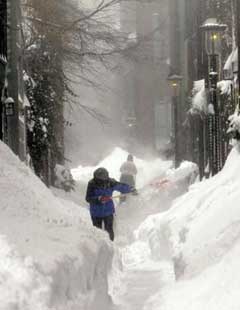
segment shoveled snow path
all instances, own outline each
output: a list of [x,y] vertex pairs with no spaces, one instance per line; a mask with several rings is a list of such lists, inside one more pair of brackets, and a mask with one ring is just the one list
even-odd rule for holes
[[158,292],[164,284],[166,282],[174,281],[174,275],[172,263],[167,261],[153,261],[146,248],[145,244],[139,241],[134,238],[134,230],[150,215],[163,211],[171,205],[172,198],[164,194],[159,193],[158,200],[162,203],[154,203],[147,201],[146,195],[141,195],[137,197],[131,197],[126,204],[117,207],[116,224],[116,245],[120,247],[122,270],[122,275],[114,290],[113,302],[114,300],[116,310],[147,310],[147,303],[151,302],[151,298]]
[[174,281],[174,277],[172,265],[169,262],[161,263],[148,262],[148,264],[143,264],[143,266],[140,264],[134,268],[129,268],[125,266],[123,281],[125,286],[123,291],[118,295],[115,308],[117,310],[148,310],[147,304],[151,302],[151,298],[160,291],[167,281],[167,283]]

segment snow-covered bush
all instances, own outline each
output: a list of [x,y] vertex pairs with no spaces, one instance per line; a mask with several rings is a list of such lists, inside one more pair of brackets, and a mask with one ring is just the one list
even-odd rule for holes
[[218,89],[220,90],[220,94],[222,95],[226,95],[230,96],[232,91],[232,87],[233,83],[232,80],[221,80],[223,81],[219,81],[217,84]]
[[229,127],[227,133],[230,133],[232,135],[233,139],[237,139],[235,140],[240,141],[240,116],[237,110],[233,115],[230,116],[228,120],[229,120]]
[[75,182],[71,173],[69,169],[61,165],[57,164],[55,167],[54,171],[55,173],[55,184],[54,182],[55,187],[60,188],[67,192],[74,190],[75,184]]
[[195,81],[192,93],[192,106],[190,110],[190,113],[193,114],[203,114],[201,113],[207,114],[207,99],[205,87],[205,80],[203,79],[204,80]]

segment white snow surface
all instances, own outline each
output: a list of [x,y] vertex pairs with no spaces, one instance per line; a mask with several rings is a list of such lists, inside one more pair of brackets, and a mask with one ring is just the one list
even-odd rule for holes
[[[240,310],[239,292],[240,282],[239,268],[240,242],[240,211],[239,207],[240,193],[239,187],[240,149],[238,143],[232,150],[222,171],[212,178],[191,185],[187,193],[173,200],[192,184],[196,175],[196,165],[185,161],[178,169],[171,168],[172,162],[165,162],[160,159],[148,161],[135,159],[139,172],[137,182],[141,192],[139,196],[129,198],[127,205],[118,206],[115,223],[116,239],[114,244],[109,241],[106,233],[93,228],[90,222],[87,208],[76,204],[78,193],[82,192],[96,167],[80,167],[72,171],[74,175],[79,181],[77,193],[64,195],[60,190],[54,189],[55,197],[42,183],[4,144],[0,143],[0,201],[0,309],[41,310],[182,310]],[[104,166],[109,169],[111,177],[119,178],[119,166],[128,154],[117,147],[106,159],[97,166]]]
[[236,146],[231,152],[223,170],[213,178],[193,185],[187,193],[176,200],[172,207],[164,213],[151,216],[144,222],[136,232],[136,240],[145,244],[145,251],[154,261],[165,260],[173,261],[177,280],[171,280],[157,293],[148,300],[143,309],[152,310],[201,310],[205,309],[218,310],[235,310],[240,309],[240,300],[238,296],[240,284],[240,276],[238,271],[240,267],[239,257],[240,253],[240,214],[239,203],[240,195],[239,184],[240,178],[239,174],[240,162],[239,146]]
[[112,304],[108,292],[107,278],[113,254],[113,249],[105,233],[93,228],[86,214],[87,210],[69,202],[55,198],[51,192],[4,144],[0,142],[0,201],[0,293],[0,310],[7,310],[19,309],[24,310],[56,310],[95,309],[97,304],[106,310]]

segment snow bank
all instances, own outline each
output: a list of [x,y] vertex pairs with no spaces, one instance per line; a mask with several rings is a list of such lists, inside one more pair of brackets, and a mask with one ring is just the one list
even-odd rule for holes
[[[121,247],[125,247],[122,252],[122,264],[128,268],[131,266],[137,266],[148,260],[155,260],[164,259],[162,248],[165,240],[159,232],[157,228],[159,213],[170,208],[172,200],[181,192],[186,192],[189,186],[189,183],[196,171],[196,165],[189,162],[185,162],[177,169],[169,169],[164,173],[164,177],[168,177],[169,183],[163,187],[158,187],[158,182],[159,178],[155,178],[150,184],[140,191],[140,195],[135,197],[129,197],[128,202],[126,206],[118,206],[116,209],[116,216],[115,221],[116,227],[116,238],[115,243]],[[170,255],[169,253],[165,258],[169,259]],[[159,249],[161,246],[161,252]]]
[[219,310],[236,310],[240,308],[240,302],[238,295],[240,284],[240,277],[238,271],[240,267],[239,257],[240,253],[240,213],[239,204],[240,198],[239,181],[240,159],[239,148],[235,147],[230,154],[223,170],[216,176],[203,182],[195,184],[191,187],[188,193],[176,200],[174,206],[168,211],[163,214],[149,217],[141,226],[137,232],[137,240],[145,240],[148,244],[153,259],[158,260],[165,259],[173,261],[178,282],[173,282],[150,300],[145,309],[174,310],[200,310],[204,309]]
[[90,225],[86,215],[87,210],[65,200],[58,200],[51,192],[4,144],[0,142],[0,253],[1,257],[0,264],[0,309],[9,310],[16,309],[33,310],[31,309],[47,310],[100,309],[107,309],[112,304],[108,292],[108,284],[107,279],[113,255],[113,249],[106,233],[95,229]]
[[43,275],[36,270],[30,257],[23,258],[18,255],[16,251],[11,248],[4,236],[0,236],[0,257],[1,255],[0,270],[0,308],[5,310],[12,309],[47,309],[45,301],[50,299],[50,278]]

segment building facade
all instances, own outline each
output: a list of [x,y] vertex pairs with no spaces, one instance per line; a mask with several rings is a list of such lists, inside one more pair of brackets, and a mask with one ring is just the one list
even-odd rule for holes
[[[0,0],[0,30],[1,34],[0,39],[0,61],[1,71],[0,82],[1,106],[0,110],[1,116],[0,138],[12,149],[15,154],[19,156],[21,160],[26,160],[26,135],[25,112],[25,108],[23,84],[22,52],[21,35],[21,15],[20,2],[16,0]],[[7,106],[7,102],[12,102],[12,114],[9,110]]]
[[162,151],[167,148],[171,135],[171,110],[169,90],[166,81],[168,74],[168,64],[169,46],[167,38],[168,36],[168,19],[166,18],[168,10],[167,1],[143,1],[139,2],[134,2],[130,4],[123,4],[121,8],[121,23],[122,31],[130,33],[128,34],[135,38],[137,46],[136,51],[136,59],[128,68],[125,72],[122,81],[124,97],[124,105],[128,115],[126,115],[127,122],[127,126],[130,126],[131,137],[138,149],[146,152],[146,150],[157,152],[157,150]]
[[[228,117],[234,110],[235,93],[234,88],[236,87],[237,75],[232,74],[234,78],[231,83],[226,82],[227,75],[224,76],[224,64],[226,63],[227,57],[235,43],[234,42],[237,35],[237,21],[240,19],[237,17],[237,4],[235,0],[230,1],[200,0],[169,0],[170,32],[170,71],[181,76],[182,80],[178,97],[177,121],[179,134],[177,138],[179,147],[177,151],[179,156],[179,162],[186,159],[196,162],[199,166],[200,178],[215,174],[224,164],[227,155],[229,144],[229,139],[226,134]],[[219,41],[219,50],[212,53],[206,50],[206,44],[209,40],[213,40],[213,37],[206,37],[207,33],[202,26],[208,18],[216,19],[216,24],[226,29],[214,37]],[[206,101],[205,105],[196,109],[193,105],[196,92],[204,94]],[[221,91],[220,85],[228,85],[234,86],[232,91],[227,94]],[[213,104],[218,114],[211,114],[210,109]],[[194,86],[202,84],[204,89],[199,90]],[[214,71],[212,65],[213,58],[216,63],[216,68]],[[212,78],[211,72],[215,72],[215,79]],[[226,67],[231,66],[231,59]],[[217,169],[213,169],[214,165],[218,165]],[[234,54],[232,51],[230,59]],[[236,68],[236,59],[234,65]]]

